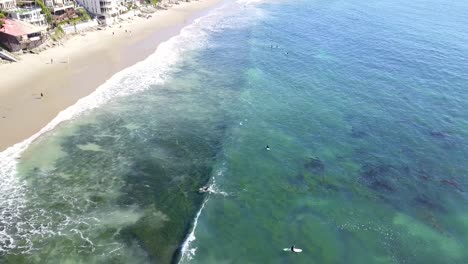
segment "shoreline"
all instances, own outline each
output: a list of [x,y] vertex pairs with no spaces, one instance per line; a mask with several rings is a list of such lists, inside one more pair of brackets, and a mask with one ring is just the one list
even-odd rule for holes
[[0,64],[0,79],[2,84],[0,90],[0,131],[2,131],[0,139],[0,152],[30,137],[39,131],[51,121],[63,110],[75,104],[78,100],[91,94],[102,84],[118,72],[143,60],[153,53],[161,43],[178,34],[182,28],[218,5],[223,1],[220,0],[201,0],[190,2],[183,2],[166,10],[161,10],[153,13],[151,18],[132,17],[131,22],[127,20],[104,30],[90,31],[72,36],[61,46],[56,46],[37,54],[24,54],[20,62],[8,64]]

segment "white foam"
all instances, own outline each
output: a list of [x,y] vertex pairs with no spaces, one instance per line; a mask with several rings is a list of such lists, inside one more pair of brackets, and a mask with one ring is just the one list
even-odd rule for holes
[[195,235],[195,231],[197,226],[199,217],[200,217],[201,213],[209,199],[206,199],[203,203],[196,216],[194,220],[192,229],[190,233],[187,237],[182,246],[182,251],[181,249],[182,255],[179,263],[186,262],[192,260],[193,256],[195,256],[196,250],[197,248],[191,245],[196,239]]
[[[223,168],[224,169],[219,170],[215,177],[212,178],[212,181],[210,185],[209,186],[208,190],[210,194],[214,194],[221,195],[226,197],[230,195],[230,194],[224,191],[222,191],[216,183],[216,179],[224,174],[225,170],[223,165]],[[224,165],[226,164],[222,164]]]
[[[186,263],[193,259],[196,253],[197,248],[192,245],[195,240],[196,240],[195,233],[201,213],[209,199],[210,195],[203,203],[194,220],[192,229],[190,233],[187,237],[182,246],[180,263]],[[224,174],[225,170],[225,164],[223,164],[222,169],[219,169],[215,176],[212,177],[211,183],[208,189],[210,194],[220,194],[224,196],[228,196],[227,192],[220,191],[216,185],[216,178],[220,177]]]
[[237,3],[245,5],[252,5],[260,3],[265,2],[265,0],[237,0]]

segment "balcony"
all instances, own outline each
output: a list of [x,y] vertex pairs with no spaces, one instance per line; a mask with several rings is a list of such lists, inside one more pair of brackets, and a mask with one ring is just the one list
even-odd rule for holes
[[6,10],[15,8],[16,6],[16,2],[13,0],[0,0],[0,9]]
[[46,20],[44,15],[40,15],[42,16],[38,16],[23,18],[21,18],[21,21],[27,22],[32,24],[41,26],[46,24]]
[[39,26],[43,26],[47,24],[46,21],[45,17],[42,13],[41,15],[41,10],[40,8],[36,8],[32,7],[34,8],[20,8],[22,9],[17,8],[9,11],[10,17],[14,19],[18,19],[24,22],[30,23]]
[[113,5],[112,1],[100,1],[99,3],[102,9],[103,8],[109,8],[113,6]]
[[63,2],[65,3],[61,4],[55,6],[51,8],[52,13],[54,14],[58,11],[72,9],[76,8],[75,7],[73,2]]

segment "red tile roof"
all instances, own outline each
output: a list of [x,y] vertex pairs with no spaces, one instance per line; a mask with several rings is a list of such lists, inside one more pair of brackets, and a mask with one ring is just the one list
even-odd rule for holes
[[20,36],[43,31],[42,30],[42,29],[35,26],[31,24],[17,20],[7,19],[3,19],[4,24],[0,31],[1,32],[11,35],[16,36]]

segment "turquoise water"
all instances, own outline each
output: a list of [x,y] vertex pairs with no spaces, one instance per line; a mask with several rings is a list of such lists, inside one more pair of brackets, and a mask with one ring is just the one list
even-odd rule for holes
[[[89,102],[100,101],[96,108],[82,111],[39,137],[22,153],[15,170],[0,170],[7,182],[0,206],[0,263],[159,263],[201,263],[468,263],[468,255],[464,249],[468,243],[467,187],[468,129],[468,95],[464,90],[468,85],[468,30],[468,4],[462,1],[443,3],[431,0],[343,1],[285,1],[229,2],[185,30],[172,45],[180,50],[173,56],[161,52],[110,81],[102,90],[113,91],[89,98]],[[213,192],[207,195],[197,194],[198,187],[209,183]],[[294,244],[303,250],[302,254],[293,254],[282,250]],[[9,151],[7,157],[15,157],[15,151]]]

